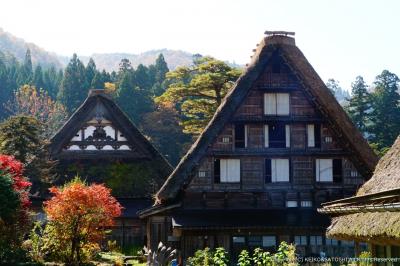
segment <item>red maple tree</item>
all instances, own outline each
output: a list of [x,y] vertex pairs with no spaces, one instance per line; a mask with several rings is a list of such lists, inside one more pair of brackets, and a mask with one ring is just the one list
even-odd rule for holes
[[5,155],[0,155],[0,169],[10,174],[13,180],[13,188],[19,195],[22,210],[26,210],[30,205],[29,194],[29,190],[31,183],[27,181],[23,175],[24,165],[20,161],[16,160],[13,156]]
[[122,207],[115,198],[111,196],[111,190],[100,184],[87,185],[77,177],[76,179],[65,185],[61,188],[52,187],[49,191],[53,194],[52,198],[44,203],[44,208],[50,223],[54,228],[56,241],[65,248],[66,257],[72,262],[81,262],[82,249],[89,248],[99,244],[105,234],[105,228],[114,224],[114,218],[120,216]]

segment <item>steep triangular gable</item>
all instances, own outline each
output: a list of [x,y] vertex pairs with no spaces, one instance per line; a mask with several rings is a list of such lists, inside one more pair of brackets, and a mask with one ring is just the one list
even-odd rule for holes
[[110,97],[105,94],[103,90],[92,90],[89,96],[51,140],[50,150],[52,158],[59,159],[87,159],[110,158],[154,160],[155,159],[163,163],[166,170],[170,171],[171,167],[165,159],[141,133],[113,101]]
[[233,88],[226,96],[213,117],[203,132],[169,177],[157,194],[157,201],[162,202],[174,199],[181,189],[190,183],[193,173],[195,167],[205,155],[209,146],[223,129],[225,125],[234,114],[248,94],[253,85],[276,53],[279,53],[299,81],[322,115],[326,117],[330,124],[330,128],[334,131],[336,135],[341,137],[345,140],[343,145],[351,150],[353,162],[364,176],[370,176],[377,162],[377,158],[361,134],[355,127],[347,115],[299,49],[296,47],[294,39],[289,37],[276,35],[264,38],[257,48],[251,62]]

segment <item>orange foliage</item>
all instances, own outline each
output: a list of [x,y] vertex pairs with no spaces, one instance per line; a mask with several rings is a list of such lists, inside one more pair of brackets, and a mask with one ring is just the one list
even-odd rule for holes
[[107,188],[102,184],[93,184],[89,186],[80,180],[76,179],[61,188],[52,187],[49,191],[53,194],[52,198],[44,203],[44,208],[49,220],[55,227],[57,237],[71,249],[72,256],[76,255],[79,258],[80,249],[98,243],[104,238],[104,228],[114,224],[114,218],[120,216],[122,207],[115,198],[111,196],[111,190]]

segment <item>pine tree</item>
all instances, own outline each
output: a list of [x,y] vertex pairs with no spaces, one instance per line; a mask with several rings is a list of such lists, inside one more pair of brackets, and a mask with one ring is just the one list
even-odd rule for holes
[[163,94],[168,86],[167,82],[166,81],[166,75],[169,71],[167,64],[164,59],[163,55],[161,53],[156,60],[155,64],[154,65],[150,65],[148,69],[149,77],[150,81],[152,85],[151,90],[152,94],[157,97]]
[[96,65],[93,59],[91,57],[85,69],[85,73],[87,81],[87,84],[92,84],[92,81],[94,77],[97,72]]
[[358,76],[352,84],[352,97],[348,100],[348,104],[345,108],[352,120],[359,130],[364,134],[366,133],[369,111],[371,109],[370,96],[367,90],[367,86],[364,80],[361,76]]
[[33,184],[31,192],[33,194],[38,190],[42,192],[46,189],[44,184],[48,182],[52,179],[51,170],[55,163],[49,160],[45,140],[41,138],[43,128],[41,122],[30,116],[18,115],[20,116],[12,116],[0,124],[0,153],[13,156],[24,164],[25,168],[25,174]]
[[203,57],[195,60],[193,66],[186,67],[179,67],[174,71],[167,73],[167,79],[171,83],[165,93],[156,98],[156,103],[162,104],[175,103],[184,119],[180,121],[184,128],[185,133],[199,135],[203,129],[214,114],[226,94],[240,75],[241,71],[231,67],[224,62],[210,57]]
[[90,88],[91,87],[93,89],[104,89],[104,83],[102,74],[100,72],[96,72],[92,80]]
[[85,68],[81,61],[78,58],[76,54],[74,54],[64,72],[64,74],[60,89],[58,94],[58,98],[65,107],[66,107],[68,112],[72,113],[84,100],[87,96],[89,87],[85,74]]
[[118,104],[127,115],[132,119],[134,123],[139,124],[141,121],[144,113],[151,111],[153,107],[152,103],[152,99],[147,95],[146,95],[140,87],[134,87],[132,73],[126,71],[123,75],[118,85],[117,100],[116,98]]
[[[44,89],[45,87],[44,81],[43,78],[42,67],[39,65],[37,65],[34,72],[33,79],[33,84],[36,88],[41,89],[41,88]],[[48,89],[47,87],[46,89]]]
[[163,83],[166,78],[166,73],[170,72],[169,71],[169,69],[162,53],[157,58],[155,64],[155,71],[156,69],[155,77],[155,81],[161,84],[162,83]]
[[[53,66],[51,66],[48,70],[44,72],[43,76],[44,88],[46,88],[47,91],[49,96],[53,99],[56,99],[60,84],[60,81],[59,74],[55,67]],[[62,75],[61,78],[62,80]]]
[[143,64],[139,64],[137,68],[134,72],[134,85],[139,87],[142,89],[140,90],[148,91],[149,93],[150,85],[151,87],[150,82],[148,74],[148,69]]
[[400,108],[399,104],[400,100],[399,87],[399,78],[394,74],[386,70],[384,70],[381,74],[377,76],[374,83],[375,89],[371,95],[372,101],[372,111],[370,115],[371,125],[369,128],[370,138],[371,142],[375,144],[379,151],[382,151],[390,147],[400,133]]
[[8,113],[7,109],[5,108],[5,104],[11,99],[13,95],[12,88],[9,83],[9,72],[5,64],[0,57],[0,120],[1,120],[7,117],[7,113]]
[[23,85],[25,84],[29,84],[32,82],[33,72],[32,73],[33,69],[32,65],[31,54],[29,47],[26,52],[26,53],[23,65],[21,67],[18,72],[18,76],[16,82],[18,87]]

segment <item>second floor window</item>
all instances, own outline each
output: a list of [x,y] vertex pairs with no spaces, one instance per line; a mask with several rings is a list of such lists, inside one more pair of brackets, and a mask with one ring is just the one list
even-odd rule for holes
[[286,125],[282,123],[276,123],[274,124],[264,125],[264,147],[277,148],[289,148],[290,146],[290,125]]
[[308,124],[307,127],[307,146],[310,147],[320,148],[321,138],[321,134],[320,125],[318,124]]
[[342,160],[340,159],[316,159],[316,181],[319,182],[333,182],[338,183],[342,182]]
[[240,159],[215,159],[214,162],[214,179],[215,183],[235,183],[240,182]]
[[247,137],[248,133],[248,126],[243,124],[236,124],[235,127],[235,148],[243,148],[247,147],[247,143],[248,141]]
[[265,159],[265,181],[266,183],[275,182],[289,182],[289,159]]
[[265,93],[264,96],[264,114],[267,115],[284,116],[289,115],[290,106],[289,105],[289,93]]

